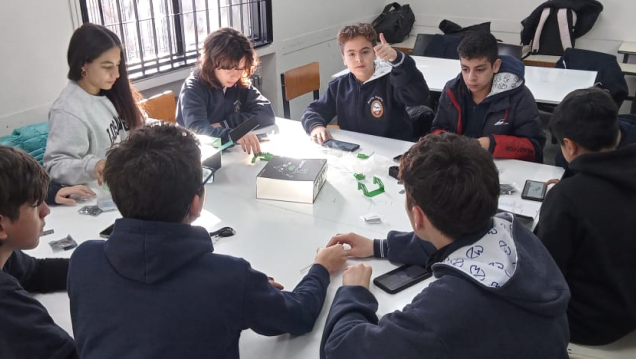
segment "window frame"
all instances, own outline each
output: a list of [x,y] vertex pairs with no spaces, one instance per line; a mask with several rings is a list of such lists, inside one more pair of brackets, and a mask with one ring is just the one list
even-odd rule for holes
[[[184,16],[201,10],[194,6],[196,0],[147,0],[151,5],[155,2],[163,3],[167,9],[169,3],[174,8],[178,5],[178,10],[166,15],[169,49],[169,53],[159,56],[158,30],[153,13],[154,5],[150,6],[152,16],[151,21],[152,33],[150,37],[142,35],[140,29],[140,19],[138,13],[138,1],[133,0],[134,20],[136,34],[134,51],[138,52],[138,59],[130,61],[130,50],[126,49],[125,40],[122,35],[124,31],[122,18],[120,0],[110,0],[116,3],[118,13],[117,18],[118,22],[105,25],[112,30],[117,26],[116,32],[122,41],[127,62],[130,79],[134,82],[148,80],[154,77],[185,69],[189,70],[198,61],[204,40],[197,35],[197,21],[196,16],[192,16],[195,27],[194,32],[196,47],[186,46],[185,30],[182,25]],[[254,36],[248,36],[253,41],[255,49],[270,45],[273,41],[272,0],[206,0],[205,16],[207,21],[203,27],[207,30],[214,31],[224,25],[235,28],[240,31],[244,31],[243,6],[249,6],[254,10],[249,13],[258,12],[258,16],[248,16],[249,32]],[[78,26],[89,21],[88,0],[69,0],[75,3],[75,22]],[[144,41],[151,41],[154,47],[155,56],[150,59],[144,59],[145,51],[143,47]],[[207,5],[216,2],[216,9],[218,16],[218,21],[214,24],[210,22],[210,9]],[[235,17],[232,12],[234,6],[239,8],[241,26],[234,26]],[[192,11],[183,12],[182,3],[192,1]],[[222,9],[227,9],[226,18],[222,19]],[[97,24],[104,24],[103,13],[100,13],[101,20]],[[93,0],[101,5],[106,0]],[[142,22],[150,19],[141,19]],[[71,9],[73,13],[73,3]]]

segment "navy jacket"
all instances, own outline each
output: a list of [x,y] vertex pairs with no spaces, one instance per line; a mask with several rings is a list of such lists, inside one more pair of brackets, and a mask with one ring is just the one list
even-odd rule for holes
[[214,253],[210,235],[202,228],[184,224],[152,222],[129,219],[118,219],[107,242],[95,240],[83,243],[73,253],[69,270],[69,292],[72,322],[80,358],[239,358],[238,342],[242,330],[250,328],[260,334],[271,336],[286,333],[300,335],[311,331],[322,306],[330,279],[328,271],[322,265],[314,265],[292,292],[278,290],[270,284],[266,275],[252,269],[246,260]]
[[303,127],[308,134],[317,126],[325,126],[337,116],[337,122],[341,129],[379,136],[409,141],[414,139],[413,122],[407,112],[406,107],[425,105],[428,98],[429,90],[421,72],[417,69],[414,59],[398,51],[398,56],[393,63],[389,63],[379,61],[375,63],[376,68],[372,77],[364,83],[360,83],[352,73],[348,73],[331,81],[327,90],[319,99],[310,104],[303,114],[301,119]]
[[572,294],[568,309],[568,315],[572,342],[588,345],[601,345],[610,343],[636,329],[636,270],[633,257],[636,252],[636,143],[612,151],[584,154],[572,161],[569,165],[576,175],[558,182],[547,194],[541,209],[538,234],[564,274]]
[[55,323],[41,303],[31,296],[29,292],[45,293],[65,290],[69,259],[36,259],[27,255],[20,251],[14,251],[0,272],[0,358],[5,359],[45,358],[57,359],[77,358],[74,340],[66,332]]
[[[531,92],[525,85],[523,62],[510,56],[500,55],[502,61],[499,72],[494,76],[491,92],[480,105],[488,105],[487,112],[482,125],[482,132],[479,137],[490,137],[490,153],[496,158],[509,158],[539,162],[543,162],[543,155],[542,150],[545,143],[545,136],[542,129],[536,102]],[[432,127],[432,133],[452,132],[460,135],[464,134],[466,126],[463,115],[466,110],[464,97],[469,91],[465,84],[461,72],[457,77],[446,84],[441,95],[437,111]]]
[[[213,88],[203,83],[194,72],[187,78],[182,86],[179,96],[176,115],[177,123],[190,129],[197,133],[215,137],[222,138],[224,142],[228,140],[229,129],[235,128],[252,116],[256,116],[261,127],[275,124],[275,116],[270,101],[261,94],[253,85],[246,88],[239,87],[238,84],[226,89],[225,94],[222,88]],[[211,127],[215,123],[219,123],[223,127]]]
[[383,255],[392,261],[409,264],[428,265],[437,279],[421,292],[401,311],[386,314],[379,321],[376,312],[378,304],[370,290],[360,286],[342,286],[337,292],[327,319],[321,345],[321,358],[533,358],[567,358],[568,332],[566,314],[569,292],[565,280],[548,252],[537,238],[508,213],[494,218],[492,224],[479,233],[457,239],[451,244],[437,251],[431,244],[420,239],[412,233],[390,232],[387,239],[376,244],[376,256]]

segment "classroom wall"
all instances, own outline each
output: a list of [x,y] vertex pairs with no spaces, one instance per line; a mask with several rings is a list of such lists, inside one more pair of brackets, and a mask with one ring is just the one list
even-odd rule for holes
[[[520,44],[521,21],[527,17],[536,7],[545,2],[545,0],[526,0],[522,1],[498,0],[483,0],[477,1],[455,0],[413,0],[409,2],[415,14],[416,20],[412,34],[423,33],[441,33],[438,26],[443,19],[447,19],[464,26],[491,21],[491,30],[496,37],[508,43]],[[623,41],[636,42],[636,23],[633,18],[636,13],[636,2],[625,0],[600,0],[604,8],[592,30],[582,37],[576,40],[575,47],[608,53],[616,55],[618,48]],[[632,96],[636,90],[636,77],[628,75],[627,80]],[[626,101],[620,112],[629,112],[630,103]],[[632,56],[629,62],[636,63],[636,56]],[[622,54],[619,59],[622,63]]]
[[20,1],[4,1],[0,13],[0,59],[2,65],[0,69],[0,136],[9,134],[13,128],[21,125],[46,121],[48,109],[66,83],[66,48],[72,32],[71,17],[67,0],[22,0]]
[[[0,15],[0,51],[1,58],[0,77],[3,81],[0,87],[0,136],[8,135],[15,127],[46,121],[49,108],[66,83],[66,49],[77,19],[77,0],[24,0],[6,2]],[[282,117],[282,109],[280,85],[280,73],[288,69],[314,61],[320,62],[322,88],[326,88],[332,74],[344,68],[335,39],[337,32],[343,25],[362,20],[369,21],[383,8],[383,0],[323,0],[319,1],[275,0],[273,4],[273,21],[274,41],[272,45],[258,50],[262,60],[263,92],[274,104],[276,114]],[[183,70],[161,77],[139,82],[136,86],[147,96],[160,92],[167,88],[177,91],[190,70]],[[311,100],[311,94],[291,102],[292,118],[299,119],[302,111]]]

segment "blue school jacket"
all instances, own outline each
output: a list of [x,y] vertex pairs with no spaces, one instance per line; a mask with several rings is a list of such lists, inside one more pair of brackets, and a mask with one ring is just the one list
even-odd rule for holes
[[73,328],[80,357],[85,359],[98,358],[239,358],[239,338],[242,331],[249,328],[262,335],[272,336],[287,333],[301,335],[311,331],[322,306],[330,279],[328,271],[322,265],[314,265],[293,291],[282,291],[273,287],[265,274],[256,271],[243,259],[214,253],[210,236],[204,228],[177,223],[152,222],[124,218],[116,220],[113,232],[107,241],[87,241],[77,248],[71,258],[68,283]]
[[398,56],[394,62],[390,63],[379,61],[375,63],[375,71],[371,78],[364,83],[360,83],[352,73],[347,73],[331,81],[327,90],[319,99],[310,104],[303,114],[301,119],[303,127],[308,134],[317,126],[325,126],[337,116],[337,122],[341,129],[362,133],[391,138],[410,141],[414,139],[413,122],[406,111],[406,107],[426,105],[429,93],[428,87],[421,72],[417,69],[414,59],[398,51]]

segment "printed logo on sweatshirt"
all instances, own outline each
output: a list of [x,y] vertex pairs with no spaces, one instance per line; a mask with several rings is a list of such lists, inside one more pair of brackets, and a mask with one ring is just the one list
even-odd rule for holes
[[112,145],[116,143],[119,137],[122,130],[126,131],[130,130],[128,126],[121,118],[113,116],[113,119],[110,124],[106,131],[109,137],[111,144]]
[[508,125],[508,124],[505,119],[501,119],[497,121],[494,125],[494,126],[507,125]]
[[234,114],[238,114],[241,113],[241,105],[242,105],[241,101],[237,100],[234,103]]
[[376,118],[380,118],[382,117],[384,113],[384,109],[383,100],[382,98],[378,96],[374,96],[367,102],[370,103],[370,110],[372,115]]

